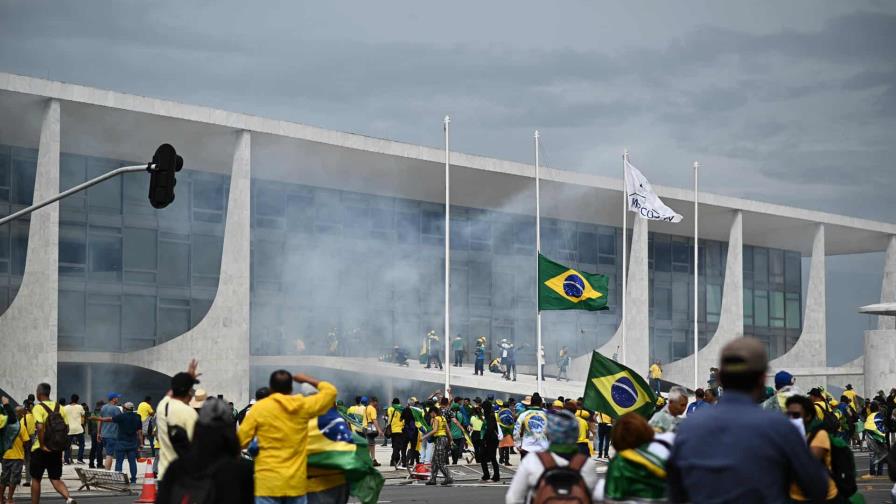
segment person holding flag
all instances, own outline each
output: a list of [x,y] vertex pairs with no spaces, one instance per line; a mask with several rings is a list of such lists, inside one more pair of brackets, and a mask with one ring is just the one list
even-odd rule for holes
[[638,373],[627,367],[602,355],[595,351],[592,356],[583,403],[585,409],[605,414],[612,418],[616,419],[627,413],[634,412],[648,419],[652,416],[657,398],[653,391]]

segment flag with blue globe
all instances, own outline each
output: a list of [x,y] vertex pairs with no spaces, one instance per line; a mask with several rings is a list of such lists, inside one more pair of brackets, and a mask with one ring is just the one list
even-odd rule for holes
[[594,311],[607,309],[607,276],[579,271],[557,263],[539,254],[538,270],[539,288],[539,310],[563,310],[576,309]]
[[583,406],[587,409],[603,413],[615,418],[630,412],[634,412],[648,418],[653,414],[657,398],[644,379],[637,373],[631,369],[595,351],[592,355],[591,363],[583,397]]

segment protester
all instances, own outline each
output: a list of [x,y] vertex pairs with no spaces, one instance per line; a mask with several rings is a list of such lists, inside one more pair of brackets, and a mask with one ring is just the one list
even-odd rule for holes
[[429,421],[431,429],[429,432],[423,435],[423,439],[433,438],[434,448],[431,465],[430,474],[430,478],[425,485],[435,485],[437,482],[437,473],[442,472],[444,479],[442,485],[449,485],[454,482],[447,469],[449,452],[448,430],[448,421],[442,414],[439,408],[432,406],[429,410]]
[[261,387],[255,390],[254,398],[250,400],[249,404],[244,408],[238,412],[237,417],[237,423],[240,424],[243,422],[245,417],[254,405],[259,401],[270,395],[270,391],[268,387]]
[[[116,453],[116,445],[118,433],[118,428],[117,424],[111,421],[99,419],[100,423],[100,437],[104,447],[105,456],[104,459],[104,468],[111,471]],[[110,419],[122,413],[118,405],[120,400],[120,394],[114,392],[110,392],[107,397],[108,402],[101,408],[101,417]]]
[[252,504],[255,500],[253,466],[252,462],[241,458],[235,426],[230,408],[218,399],[208,399],[204,404],[199,413],[190,447],[183,457],[175,461],[168,466],[166,478],[160,482],[156,504],[183,504],[184,490],[196,481],[211,480],[207,487],[214,489],[213,494],[208,501],[218,504]]
[[25,452],[24,456],[25,476],[25,480],[21,485],[25,487],[30,487],[31,452],[37,431],[33,413],[33,409],[35,400],[34,394],[29,394],[23,404],[25,410],[24,423],[30,438],[24,445]]
[[363,407],[364,434],[368,441],[369,455],[375,467],[381,465],[376,459],[375,453],[376,441],[376,437],[384,435],[378,421],[378,400],[375,396],[368,400],[368,397],[362,397],[361,404]]
[[687,406],[687,415],[690,415],[694,412],[708,405],[705,400],[705,392],[703,388],[698,388],[695,392],[695,401],[691,403]]
[[827,492],[826,473],[819,461],[812,457],[805,442],[793,425],[782,415],[762,410],[756,405],[763,392],[768,361],[764,345],[755,338],[746,337],[732,340],[721,350],[719,379],[725,392],[718,405],[690,418],[678,427],[668,466],[669,499],[674,502],[786,502],[789,498],[790,485],[794,480],[809,500],[823,500]]
[[580,409],[575,401],[568,399],[563,402],[563,409],[571,413],[576,419],[579,429],[578,437],[576,441],[576,446],[579,453],[590,457],[591,453],[590,442],[589,438],[591,437],[590,418],[587,414],[583,415],[581,413],[585,411]]
[[115,446],[115,472],[122,472],[123,462],[127,458],[131,477],[129,481],[132,485],[136,485],[137,471],[137,451],[144,441],[142,429],[142,422],[138,414],[135,413],[133,403],[127,401],[123,407],[123,413],[107,420],[116,424],[118,428],[118,434]]
[[484,374],[485,350],[485,337],[480,337],[477,341],[476,348],[474,352],[475,361],[474,362],[474,375],[480,375],[480,376]]
[[[497,415],[494,411],[494,405],[488,397],[482,404],[482,408],[484,416],[483,421],[483,426],[480,432],[481,438],[480,460],[483,473],[481,480],[484,481],[500,482],[499,464],[497,458],[497,454],[499,442],[502,436],[501,430],[498,424]],[[491,475],[489,472],[489,463],[492,467]]]
[[25,445],[31,438],[25,423],[25,417],[26,411],[24,407],[18,407],[13,410],[8,398],[2,397],[4,413],[8,418],[14,418],[13,423],[7,423],[5,435],[5,441],[11,440],[11,445],[2,455],[2,471],[0,471],[0,500],[12,504],[16,486],[21,485],[25,454]]
[[611,416],[601,412],[599,412],[594,414],[597,419],[597,441],[596,445],[597,457],[599,459],[609,459],[609,449],[613,427],[613,421]]
[[[31,451],[31,465],[30,469],[31,483],[31,499],[33,504],[39,503],[41,494],[41,482],[46,471],[52,486],[60,496],[64,498],[67,504],[72,504],[76,502],[70,495],[67,487],[62,480],[62,453],[68,440],[67,436],[68,422],[65,416],[65,411],[57,402],[50,400],[51,386],[46,383],[42,383],[37,386],[35,394],[37,401],[33,410],[33,414],[36,427],[36,437],[33,441]],[[65,433],[60,429],[65,427]]]
[[[806,434],[810,451],[814,457],[823,463],[829,474],[832,468],[831,461],[831,442],[828,432],[823,428],[821,419],[817,417],[816,411],[811,401],[805,396],[794,395],[788,398],[785,403],[786,411],[792,421],[801,421],[803,425],[803,430]],[[827,485],[826,502],[843,502],[844,498],[838,499],[838,493],[836,485],[832,478],[826,475]],[[798,485],[794,481],[790,487],[790,496],[793,500],[802,502],[808,500]]]
[[[481,463],[482,451],[482,430],[485,422],[480,402],[480,404],[473,408],[470,418],[470,438],[473,445],[474,459],[475,463]],[[489,413],[493,415],[493,411]]]
[[579,453],[576,444],[579,434],[579,425],[574,415],[568,411],[562,411],[547,417],[546,434],[548,442],[545,451],[523,459],[509,486],[505,499],[506,504],[521,504],[530,502],[539,482],[546,481],[541,477],[547,470],[556,467],[569,467],[578,473],[585,488],[583,490],[587,497],[591,495],[597,482],[597,471],[595,463],[588,457]]
[[155,457],[154,437],[155,421],[154,417],[155,411],[152,406],[152,399],[150,396],[146,396],[142,402],[137,407],[137,412],[141,419],[143,434],[150,448],[152,457]]
[[[271,374],[269,386],[272,395],[257,402],[239,427],[238,433],[240,446],[245,448],[256,437],[259,451],[255,461],[255,502],[259,504],[299,504],[305,500],[307,471],[307,443],[308,421],[326,412],[336,401],[337,389],[329,383],[300,373],[291,376],[286,370],[277,370]],[[309,396],[293,395],[293,382],[309,384],[317,389],[319,393]]]
[[189,406],[195,410],[198,414],[205,402],[208,398],[208,392],[204,389],[200,388],[195,390],[192,398],[189,403]]
[[864,424],[864,431],[866,443],[871,451],[869,458],[870,469],[869,474],[873,476],[878,475],[882,475],[883,467],[888,453],[887,440],[886,418],[880,411],[880,406],[878,401],[870,401],[869,407],[869,411]]
[[687,390],[682,387],[675,386],[670,389],[668,394],[667,403],[664,408],[654,414],[648,423],[655,431],[660,433],[669,432],[675,432],[684,418],[683,416],[688,404]]
[[454,355],[454,360],[453,367],[463,367],[464,346],[464,342],[460,335],[457,335],[451,343],[451,347]]
[[716,390],[717,389],[709,388],[704,391],[704,403],[708,406],[715,406],[718,402],[718,396]]
[[502,339],[499,346],[501,349],[501,364],[504,369],[503,379],[515,381],[517,380],[517,374],[515,362],[515,349],[514,344],[506,339]]
[[518,417],[513,430],[513,437],[517,447],[519,447],[521,460],[530,452],[541,452],[547,450],[549,443],[545,433],[546,429],[548,417],[542,407],[542,398],[538,393],[534,393],[526,406],[526,409]]
[[664,498],[666,493],[666,466],[670,451],[672,434],[656,434],[651,426],[637,413],[628,413],[619,418],[612,434],[612,442],[616,455],[609,463],[604,481],[597,488],[598,497],[615,501],[642,500],[659,500]]
[[661,391],[661,382],[663,374],[662,369],[661,361],[657,359],[651,365],[649,369],[650,386],[656,395],[659,395]]
[[392,455],[390,459],[390,466],[398,468],[403,468],[407,466],[406,451],[406,437],[404,431],[404,423],[402,419],[402,415],[404,408],[402,408],[399,398],[393,398],[391,406],[387,410],[387,426],[391,434],[392,446]]
[[69,464],[73,463],[71,455],[71,444],[78,446],[77,459],[78,464],[85,464],[83,459],[85,443],[84,434],[84,427],[86,412],[79,403],[80,397],[76,394],[72,394],[69,403],[65,407],[65,413],[69,423],[69,437],[70,443],[64,452],[64,463]]
[[439,338],[435,331],[431,330],[427,335],[426,343],[428,351],[428,355],[425,368],[430,369],[435,361],[440,370],[444,368],[440,357],[439,344]]
[[512,409],[513,403],[511,398],[506,404],[500,401],[495,402],[499,408],[496,414],[501,432],[502,437],[499,443],[499,462],[505,466],[510,468],[510,450],[514,444],[513,434],[516,420]]
[[571,358],[570,353],[567,346],[562,346],[559,352],[558,358],[558,362],[559,372],[557,377],[557,381],[563,380],[570,381],[567,374],[568,368],[571,362]]
[[400,412],[400,418],[403,426],[402,430],[403,436],[403,449],[401,453],[401,459],[404,463],[405,467],[413,467],[415,462],[419,462],[420,458],[420,453],[417,448],[420,433],[413,410],[417,401],[416,397],[410,397],[405,408]]
[[198,416],[197,412],[188,405],[193,395],[193,386],[199,383],[197,376],[198,361],[192,359],[186,372],[180,372],[174,375],[171,380],[171,388],[169,394],[160,401],[156,408],[156,419],[157,437],[159,444],[158,469],[155,475],[158,480],[163,481],[168,465],[187,452]]
[[106,404],[102,401],[97,401],[94,410],[87,420],[88,433],[91,440],[91,446],[88,455],[90,468],[99,468],[103,466],[103,456],[104,448],[102,439],[100,435],[100,422],[96,419],[102,416],[101,409]]

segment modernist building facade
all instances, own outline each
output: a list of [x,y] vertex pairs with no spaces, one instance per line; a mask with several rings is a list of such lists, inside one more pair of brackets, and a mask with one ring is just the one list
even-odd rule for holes
[[[17,396],[29,392],[38,378],[82,390],[104,389],[108,370],[126,366],[172,375],[193,355],[201,358],[208,388],[243,402],[248,396],[253,366],[267,357],[317,355],[375,357],[398,345],[416,354],[428,329],[442,333],[444,250],[443,151],[325,130],[297,124],[14,75],[0,73],[0,114],[17,119],[0,125],[0,209],[8,213],[119,166],[145,162],[159,143],[172,142],[186,160],[171,207],[156,211],[147,202],[148,175],[132,174],[105,182],[0,230],[0,339],[20,351],[0,354],[0,388]],[[702,193],[699,286],[700,369],[707,371],[722,343],[743,333],[764,341],[774,362],[807,375],[838,376],[856,382],[862,373],[860,361],[836,370],[826,367],[824,257],[885,250],[896,257],[894,225]],[[662,359],[672,381],[693,383],[693,243],[690,226],[636,220],[629,231],[630,255],[627,346],[621,348],[620,311],[622,241],[620,180],[545,168],[542,192],[542,252],[557,261],[610,277],[610,311],[545,313],[542,332],[549,357],[565,345],[578,357],[572,369],[581,376],[590,350],[597,348],[645,371],[650,360]],[[451,228],[451,337],[461,336],[469,349],[477,336],[516,341],[521,367],[534,365],[535,278],[533,166],[453,153]],[[685,190],[658,188],[665,200],[688,219],[692,195]],[[41,376],[25,376],[15,370],[24,357]],[[810,260],[809,278],[802,278],[802,258]]]

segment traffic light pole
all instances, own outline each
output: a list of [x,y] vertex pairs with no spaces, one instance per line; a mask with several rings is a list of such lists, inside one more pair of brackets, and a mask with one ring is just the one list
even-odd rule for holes
[[31,213],[39,209],[77,193],[106,180],[127,173],[147,171],[151,172],[155,170],[156,165],[152,163],[145,165],[126,166],[116,169],[71,188],[53,197],[25,208],[1,219],[0,220],[0,225],[3,225],[13,220]]

